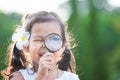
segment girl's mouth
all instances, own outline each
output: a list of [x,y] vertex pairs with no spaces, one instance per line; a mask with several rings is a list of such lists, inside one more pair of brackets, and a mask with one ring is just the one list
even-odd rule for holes
[[40,54],[39,56],[41,57],[44,56]]

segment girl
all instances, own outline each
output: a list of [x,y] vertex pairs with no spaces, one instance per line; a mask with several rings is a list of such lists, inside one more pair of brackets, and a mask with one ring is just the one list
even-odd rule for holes
[[[9,55],[10,56],[9,60],[9,64],[6,71],[5,69],[3,72],[5,80],[47,80],[79,80],[78,75],[75,74],[75,60],[73,55],[70,49],[68,38],[65,26],[60,19],[55,13],[51,12],[50,12],[43,11],[32,14],[29,14],[24,17],[23,20],[23,27],[18,29],[17,30],[15,34],[13,34],[12,39],[14,42],[12,48],[11,46],[11,51]],[[59,40],[60,43],[56,43],[51,45],[52,46],[56,46],[52,48],[56,48],[60,45],[61,47],[58,50],[52,51],[48,48],[46,44],[50,42],[48,41],[55,39],[55,40]],[[48,36],[52,34],[57,34],[54,36],[60,37],[60,38],[52,38],[52,36],[48,37]],[[60,44],[62,43],[62,47]],[[50,44],[47,45],[50,46]]]

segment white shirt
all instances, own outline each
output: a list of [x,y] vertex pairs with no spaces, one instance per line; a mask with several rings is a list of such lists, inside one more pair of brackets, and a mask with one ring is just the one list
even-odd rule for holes
[[[19,71],[22,75],[24,79],[25,80],[35,80],[35,79],[37,75],[37,73],[34,73],[32,72],[34,71],[30,70],[29,71],[26,69],[20,69]],[[56,80],[80,80],[78,76],[77,74],[76,76],[76,74],[65,71],[64,71],[63,75],[59,78],[55,79]],[[29,74],[30,72],[31,73],[32,73],[34,74]]]

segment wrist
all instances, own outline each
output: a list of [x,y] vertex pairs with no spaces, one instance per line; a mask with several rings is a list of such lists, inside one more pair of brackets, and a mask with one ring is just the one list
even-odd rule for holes
[[46,80],[46,77],[42,75],[37,75],[36,79],[34,80]]
[[34,80],[47,80],[45,78],[41,77],[36,77],[36,79]]

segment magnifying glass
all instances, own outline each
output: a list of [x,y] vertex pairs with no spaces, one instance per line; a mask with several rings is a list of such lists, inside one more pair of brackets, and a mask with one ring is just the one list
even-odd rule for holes
[[50,51],[49,52],[53,53],[59,50],[63,45],[63,41],[62,37],[58,34],[54,33],[50,33],[52,34],[47,35],[45,39],[45,44],[46,48]]

